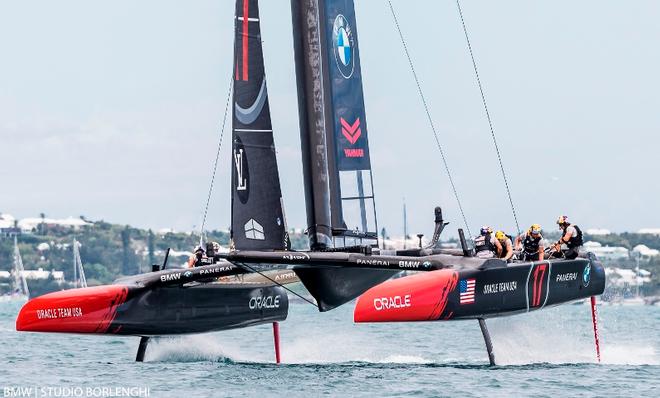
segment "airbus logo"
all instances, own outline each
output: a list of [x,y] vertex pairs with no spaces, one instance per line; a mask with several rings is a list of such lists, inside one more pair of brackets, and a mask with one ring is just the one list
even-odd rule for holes
[[290,254],[286,254],[281,257],[285,260],[291,261],[296,260],[301,260],[310,259],[309,255],[305,253],[298,253],[292,254],[294,253]]

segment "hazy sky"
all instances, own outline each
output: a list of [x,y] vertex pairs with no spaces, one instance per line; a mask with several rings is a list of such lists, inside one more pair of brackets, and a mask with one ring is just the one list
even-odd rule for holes
[[[227,0],[163,1],[14,0],[0,2],[0,210],[22,218],[43,212],[52,217],[79,216],[146,227],[189,230],[200,223],[231,75],[234,1]],[[583,227],[601,227],[619,231],[660,226],[660,149],[660,3],[656,1],[461,1],[521,223],[539,222],[548,230],[559,214],[566,214]],[[402,233],[401,205],[405,196],[411,233],[431,233],[434,205],[442,205],[454,229],[462,222],[385,0],[355,0],[379,224],[393,235]],[[483,223],[513,231],[513,223],[454,0],[393,0],[473,232]],[[284,199],[290,226],[305,227],[289,0],[261,0],[261,15],[267,76]],[[229,139],[225,140],[208,223],[214,229],[229,225]]]

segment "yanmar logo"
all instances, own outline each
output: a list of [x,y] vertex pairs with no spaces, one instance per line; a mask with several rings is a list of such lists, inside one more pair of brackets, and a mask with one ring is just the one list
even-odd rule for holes
[[352,125],[343,118],[340,117],[340,121],[342,126],[342,133],[344,136],[352,145],[355,144],[361,135],[360,120],[358,117]]
[[[348,122],[343,118],[340,117],[342,135],[348,140],[351,145],[355,145],[361,135],[360,119],[358,117],[352,124]],[[364,157],[364,149],[360,148],[344,148],[344,153],[346,157],[351,158],[359,158]]]
[[373,304],[376,311],[386,310],[393,309],[399,309],[409,307],[411,307],[411,296],[412,295],[408,294],[403,296],[379,297],[374,299]]

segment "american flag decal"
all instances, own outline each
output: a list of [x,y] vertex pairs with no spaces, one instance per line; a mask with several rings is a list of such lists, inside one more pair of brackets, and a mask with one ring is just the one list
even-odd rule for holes
[[459,284],[460,300],[460,304],[471,304],[475,302],[475,287],[476,283],[475,279],[462,279]]

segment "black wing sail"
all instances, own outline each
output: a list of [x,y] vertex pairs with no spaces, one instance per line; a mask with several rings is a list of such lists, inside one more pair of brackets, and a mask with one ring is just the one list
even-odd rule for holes
[[231,232],[233,247],[239,250],[281,250],[287,248],[286,226],[269,108],[261,39],[258,4],[258,0],[237,0],[235,19],[232,144],[232,209]]
[[362,84],[354,5],[352,0],[292,0],[293,27],[299,102],[300,127],[310,243],[311,248],[319,250],[350,246],[377,245],[377,226]]
[[[301,142],[307,211],[308,233],[312,250],[346,250],[350,246],[377,246],[377,228],[358,47],[355,14],[353,0],[291,0],[293,23],[294,50],[296,62],[296,78],[298,90]],[[318,266],[294,266],[297,274],[305,286],[318,302],[320,311],[326,311],[354,299],[369,288],[390,278],[397,271]]]

